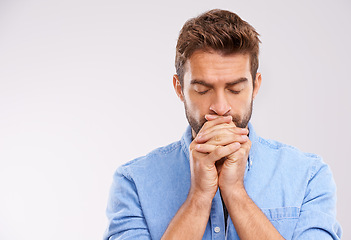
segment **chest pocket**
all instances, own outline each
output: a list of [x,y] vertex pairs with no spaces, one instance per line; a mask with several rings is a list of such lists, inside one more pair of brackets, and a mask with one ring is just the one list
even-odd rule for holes
[[280,233],[285,239],[291,239],[293,235],[296,225],[300,215],[300,208],[296,207],[282,207],[280,208],[265,208],[261,209],[262,211],[274,226]]

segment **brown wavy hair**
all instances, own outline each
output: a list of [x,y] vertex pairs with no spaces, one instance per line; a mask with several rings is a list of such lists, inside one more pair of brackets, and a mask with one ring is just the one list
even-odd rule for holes
[[259,44],[260,42],[259,35],[253,27],[234,13],[226,10],[215,9],[206,12],[194,18],[189,19],[182,28],[179,34],[176,49],[175,68],[181,84],[183,87],[184,73],[184,66],[187,60],[197,50],[210,51],[214,51],[224,55],[228,55],[236,53],[249,54],[250,56],[251,74],[254,82],[256,75],[259,63],[258,57],[259,53]]

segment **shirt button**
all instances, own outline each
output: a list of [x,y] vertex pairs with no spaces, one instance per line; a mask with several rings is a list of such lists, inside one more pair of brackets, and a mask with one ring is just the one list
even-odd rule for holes
[[219,233],[220,231],[220,227],[215,227],[214,229],[215,233]]

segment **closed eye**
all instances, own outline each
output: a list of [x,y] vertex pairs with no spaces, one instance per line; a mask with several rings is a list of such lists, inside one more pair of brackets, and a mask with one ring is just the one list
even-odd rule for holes
[[202,95],[206,94],[209,90],[204,90],[206,91],[197,91],[198,94]]
[[231,90],[233,89],[228,89],[231,93],[236,94],[238,94],[242,91]]

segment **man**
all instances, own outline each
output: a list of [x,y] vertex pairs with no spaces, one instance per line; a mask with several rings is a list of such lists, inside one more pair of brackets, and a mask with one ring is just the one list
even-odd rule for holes
[[257,94],[262,80],[261,74],[257,72],[258,67],[259,39],[255,29],[235,14],[228,11],[212,10],[186,22],[179,35],[175,64],[177,73],[173,78],[174,88],[179,98],[184,104],[189,126],[180,141],[155,150],[146,156],[134,160],[120,167],[115,174],[107,210],[109,225],[104,238],[109,239],[341,239],[341,229],[335,218],[335,185],[329,168],[318,156],[301,152],[293,147],[257,136],[250,122],[253,100]]

